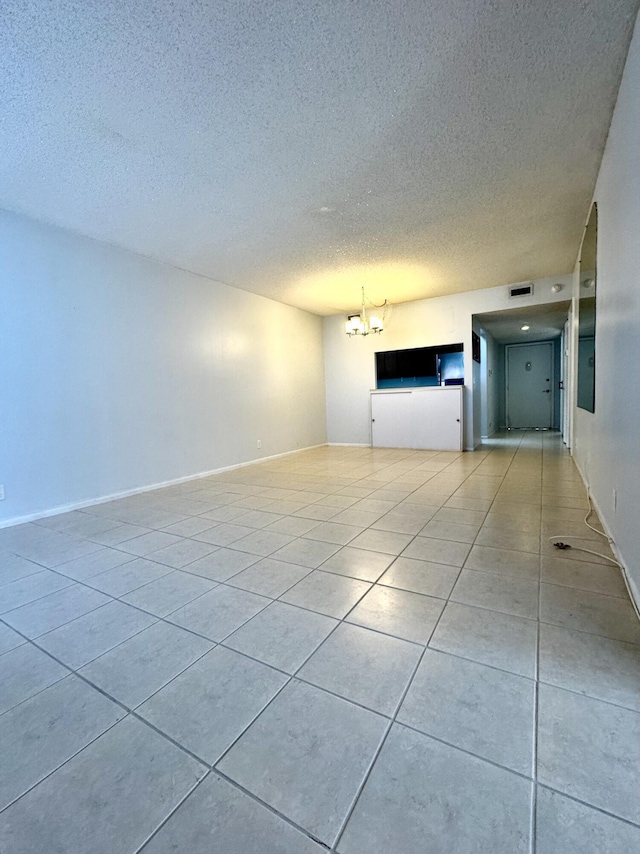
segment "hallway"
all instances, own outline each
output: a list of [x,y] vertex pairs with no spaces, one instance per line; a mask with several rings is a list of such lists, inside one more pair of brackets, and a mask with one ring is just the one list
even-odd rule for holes
[[45,851],[50,854],[223,853],[453,854],[631,854],[640,850],[640,627],[618,567],[591,553],[553,548],[549,536],[610,556],[606,541],[583,522],[589,504],[573,461],[555,432],[512,432],[493,439],[473,453],[323,447],[0,531],[0,850],[5,854]]

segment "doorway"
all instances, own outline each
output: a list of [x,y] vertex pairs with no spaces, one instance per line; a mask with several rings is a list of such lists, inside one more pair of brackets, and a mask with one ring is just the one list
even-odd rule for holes
[[506,419],[508,429],[551,429],[553,416],[553,341],[526,344],[513,344],[505,346],[506,356]]

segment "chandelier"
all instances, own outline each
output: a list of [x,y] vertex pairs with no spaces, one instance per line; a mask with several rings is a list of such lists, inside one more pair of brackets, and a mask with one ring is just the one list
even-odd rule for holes
[[370,313],[368,318],[365,303],[365,292],[364,287],[362,289],[362,298],[360,314],[349,315],[346,322],[345,327],[346,334],[350,337],[357,335],[365,336],[369,334],[373,334],[382,333],[384,326],[385,309],[388,304],[386,298],[382,304],[378,305],[366,298],[369,305],[375,309],[383,309],[382,314],[374,313]]

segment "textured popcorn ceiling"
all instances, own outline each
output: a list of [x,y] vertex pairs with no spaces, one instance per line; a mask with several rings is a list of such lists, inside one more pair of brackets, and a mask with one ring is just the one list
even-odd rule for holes
[[[524,343],[547,340],[560,336],[566,321],[571,303],[569,299],[551,304],[523,307],[475,315],[474,319],[500,343]],[[529,325],[529,330],[522,330],[522,325]],[[564,290],[569,290],[565,285]]]
[[573,269],[631,33],[637,0],[233,0],[6,0],[0,6],[0,205],[266,296],[323,314],[357,308],[361,284],[376,298],[402,301],[560,274]]

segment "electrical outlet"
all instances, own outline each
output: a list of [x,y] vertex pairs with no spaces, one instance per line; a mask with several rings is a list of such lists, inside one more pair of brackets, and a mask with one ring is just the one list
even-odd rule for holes
[[3,484],[0,484],[0,501],[5,499],[5,495],[4,486]]
[[257,443],[257,449],[261,449],[262,445],[261,439],[260,441],[258,438]]

